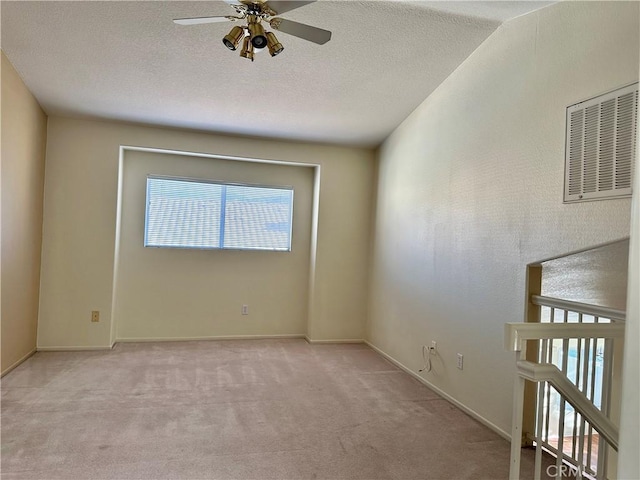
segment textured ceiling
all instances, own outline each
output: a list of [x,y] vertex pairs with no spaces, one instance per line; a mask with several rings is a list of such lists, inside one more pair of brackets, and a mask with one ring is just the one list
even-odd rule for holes
[[220,41],[233,24],[174,25],[172,18],[234,14],[233,8],[221,1],[173,2],[147,1],[1,2],[1,47],[48,114],[105,118],[220,132],[375,147],[505,20],[544,6],[551,2],[486,2],[322,1],[288,12],[283,17],[333,31],[331,42],[321,46],[279,32],[278,37],[286,50],[272,59],[267,52],[258,53],[253,63],[226,49]]

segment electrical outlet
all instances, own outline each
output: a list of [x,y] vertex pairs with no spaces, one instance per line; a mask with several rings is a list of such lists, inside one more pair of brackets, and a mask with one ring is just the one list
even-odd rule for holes
[[431,344],[430,352],[433,356],[434,355],[437,353],[437,343],[436,341],[432,341]]
[[100,320],[100,315],[99,311],[92,311],[91,314],[91,322],[99,322]]
[[248,315],[249,313],[249,306],[245,304],[246,305],[242,305],[241,312],[242,315]]
[[461,370],[463,370],[463,355],[459,353],[457,355],[457,368]]

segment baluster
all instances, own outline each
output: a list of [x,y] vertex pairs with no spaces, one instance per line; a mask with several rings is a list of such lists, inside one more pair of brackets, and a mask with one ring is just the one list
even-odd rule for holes
[[[579,387],[582,392],[586,394],[587,390],[588,374],[587,376],[589,365],[588,367],[589,354],[591,339],[584,339],[584,345],[583,360],[581,376],[581,387]],[[584,469],[585,463],[584,459],[585,455],[584,447],[585,439],[585,418],[580,414],[579,441],[579,453],[577,458],[578,462],[578,466],[582,469]]]
[[[572,452],[571,456],[574,460],[577,456],[577,451],[576,453],[577,446],[578,424],[578,413],[574,408],[574,415],[572,437]],[[576,371],[575,376],[574,383],[577,387],[579,384],[579,371],[581,362],[582,352],[582,339],[578,337],[577,342],[577,346]],[[578,313],[578,323],[583,323],[583,318],[582,313]]]
[[[589,391],[587,396],[592,403],[596,404],[595,394],[597,362],[597,351],[599,340],[597,339],[593,339],[590,358],[590,366]],[[587,453],[585,462],[589,472],[593,472],[592,464],[593,448],[592,449],[593,441],[593,428],[589,423],[588,428]],[[595,323],[599,323],[599,317],[594,317]]]
[[[536,426],[536,449],[534,469],[534,479],[539,480],[541,477],[542,441],[543,443],[543,427],[546,428],[546,435],[545,440],[548,444],[549,405],[549,401],[548,392],[550,389],[546,382],[538,382],[538,408]],[[543,339],[541,343],[541,357],[550,357],[549,339]],[[544,401],[545,395],[545,389],[547,392],[547,397],[546,406]],[[544,416],[547,421],[542,421]],[[545,413],[545,405],[546,407],[546,416]]]
[[[566,404],[563,396],[560,396],[559,420],[558,433],[558,451],[556,461],[556,478],[559,480],[561,477],[564,453],[564,430],[566,410]],[[562,360],[562,371],[566,376],[568,368],[569,339],[563,339]],[[568,323],[568,311],[565,310],[564,319],[564,323]]]

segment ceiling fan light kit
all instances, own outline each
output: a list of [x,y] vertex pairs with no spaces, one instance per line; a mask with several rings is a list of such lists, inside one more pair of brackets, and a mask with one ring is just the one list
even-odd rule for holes
[[249,36],[245,36],[243,42],[243,46],[241,50],[240,55],[241,57],[246,58],[252,61],[253,61],[254,57],[254,48]]
[[223,38],[223,44],[228,48],[233,51],[237,49],[240,42],[245,36],[244,28],[238,26],[234,26],[228,35]]
[[267,40],[264,29],[257,19],[255,20],[250,18],[248,26],[249,36],[251,40],[252,45],[257,49],[261,49],[267,46]]
[[243,44],[240,54],[241,57],[254,61],[254,53],[260,51],[266,47],[273,58],[285,49],[273,32],[267,32],[262,24],[263,19],[274,29],[320,45],[329,42],[332,32],[312,26],[280,18],[272,18],[276,15],[314,2],[317,0],[303,1],[292,1],[274,0],[270,2],[266,0],[224,0],[235,9],[239,16],[220,16],[174,19],[174,23],[181,25],[193,25],[231,21],[246,20],[247,24],[243,26],[234,26],[228,34],[222,38],[222,42],[229,50],[236,51],[242,40]]
[[275,35],[271,31],[266,33],[267,40],[267,44],[269,52],[272,57],[277,55],[282,52],[284,48],[281,43],[280,44]]

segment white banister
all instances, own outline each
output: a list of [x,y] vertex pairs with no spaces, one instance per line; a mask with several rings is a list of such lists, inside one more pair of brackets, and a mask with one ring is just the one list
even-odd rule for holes
[[[605,370],[610,370],[611,342],[615,339],[624,337],[625,325],[621,322],[608,322],[598,323],[600,317],[610,319],[624,319],[624,312],[593,306],[585,306],[583,311],[582,304],[532,295],[540,305],[552,308],[564,309],[564,323],[541,322],[515,323],[505,323],[505,348],[516,353],[517,373],[514,389],[514,402],[513,406],[510,480],[520,480],[520,450],[522,443],[523,402],[525,381],[539,383],[536,429],[536,444],[535,479],[541,478],[541,447],[557,453],[556,470],[560,473],[563,460],[570,463],[581,473],[585,460],[585,422],[600,435],[603,444],[598,455],[598,472],[603,472],[607,444],[617,450],[618,444],[618,429],[607,417],[608,409],[600,410],[594,402],[595,365],[591,365],[597,354],[597,342],[605,341],[609,346],[605,353]],[[558,435],[557,448],[549,444],[549,397],[551,385],[560,395],[561,414],[558,420],[562,430]],[[565,402],[574,407],[573,452],[568,456],[563,453]],[[573,375],[573,382],[567,375],[569,342],[576,342],[578,355],[574,363],[577,369]],[[537,364],[526,360],[527,340],[540,340]],[[561,347],[562,370],[552,363],[557,361],[553,344],[556,339],[563,340]],[[578,312],[578,322],[567,322],[569,311]],[[586,447],[586,462],[590,462],[591,442]],[[594,323],[583,321],[583,315],[594,315]],[[606,407],[607,397],[603,391],[602,406]],[[579,427],[574,423],[579,419]],[[589,443],[593,436],[589,433]]]
[[551,339],[586,338],[619,338],[624,337],[624,323],[619,323],[505,323],[505,349],[516,352],[523,351],[525,346],[523,343],[528,340]]
[[626,312],[624,311],[607,307],[577,302],[573,301],[538,295],[531,295],[530,300],[535,305],[551,307],[569,311],[575,311],[583,314],[606,318],[613,320],[624,321],[626,318]]
[[593,428],[599,432],[602,436],[616,451],[618,447],[618,431],[614,424],[573,384],[568,379],[555,365],[549,364],[538,364],[528,361],[522,360],[517,362],[518,371],[519,375],[527,380],[538,383],[546,381],[552,385],[576,410],[580,412]]

